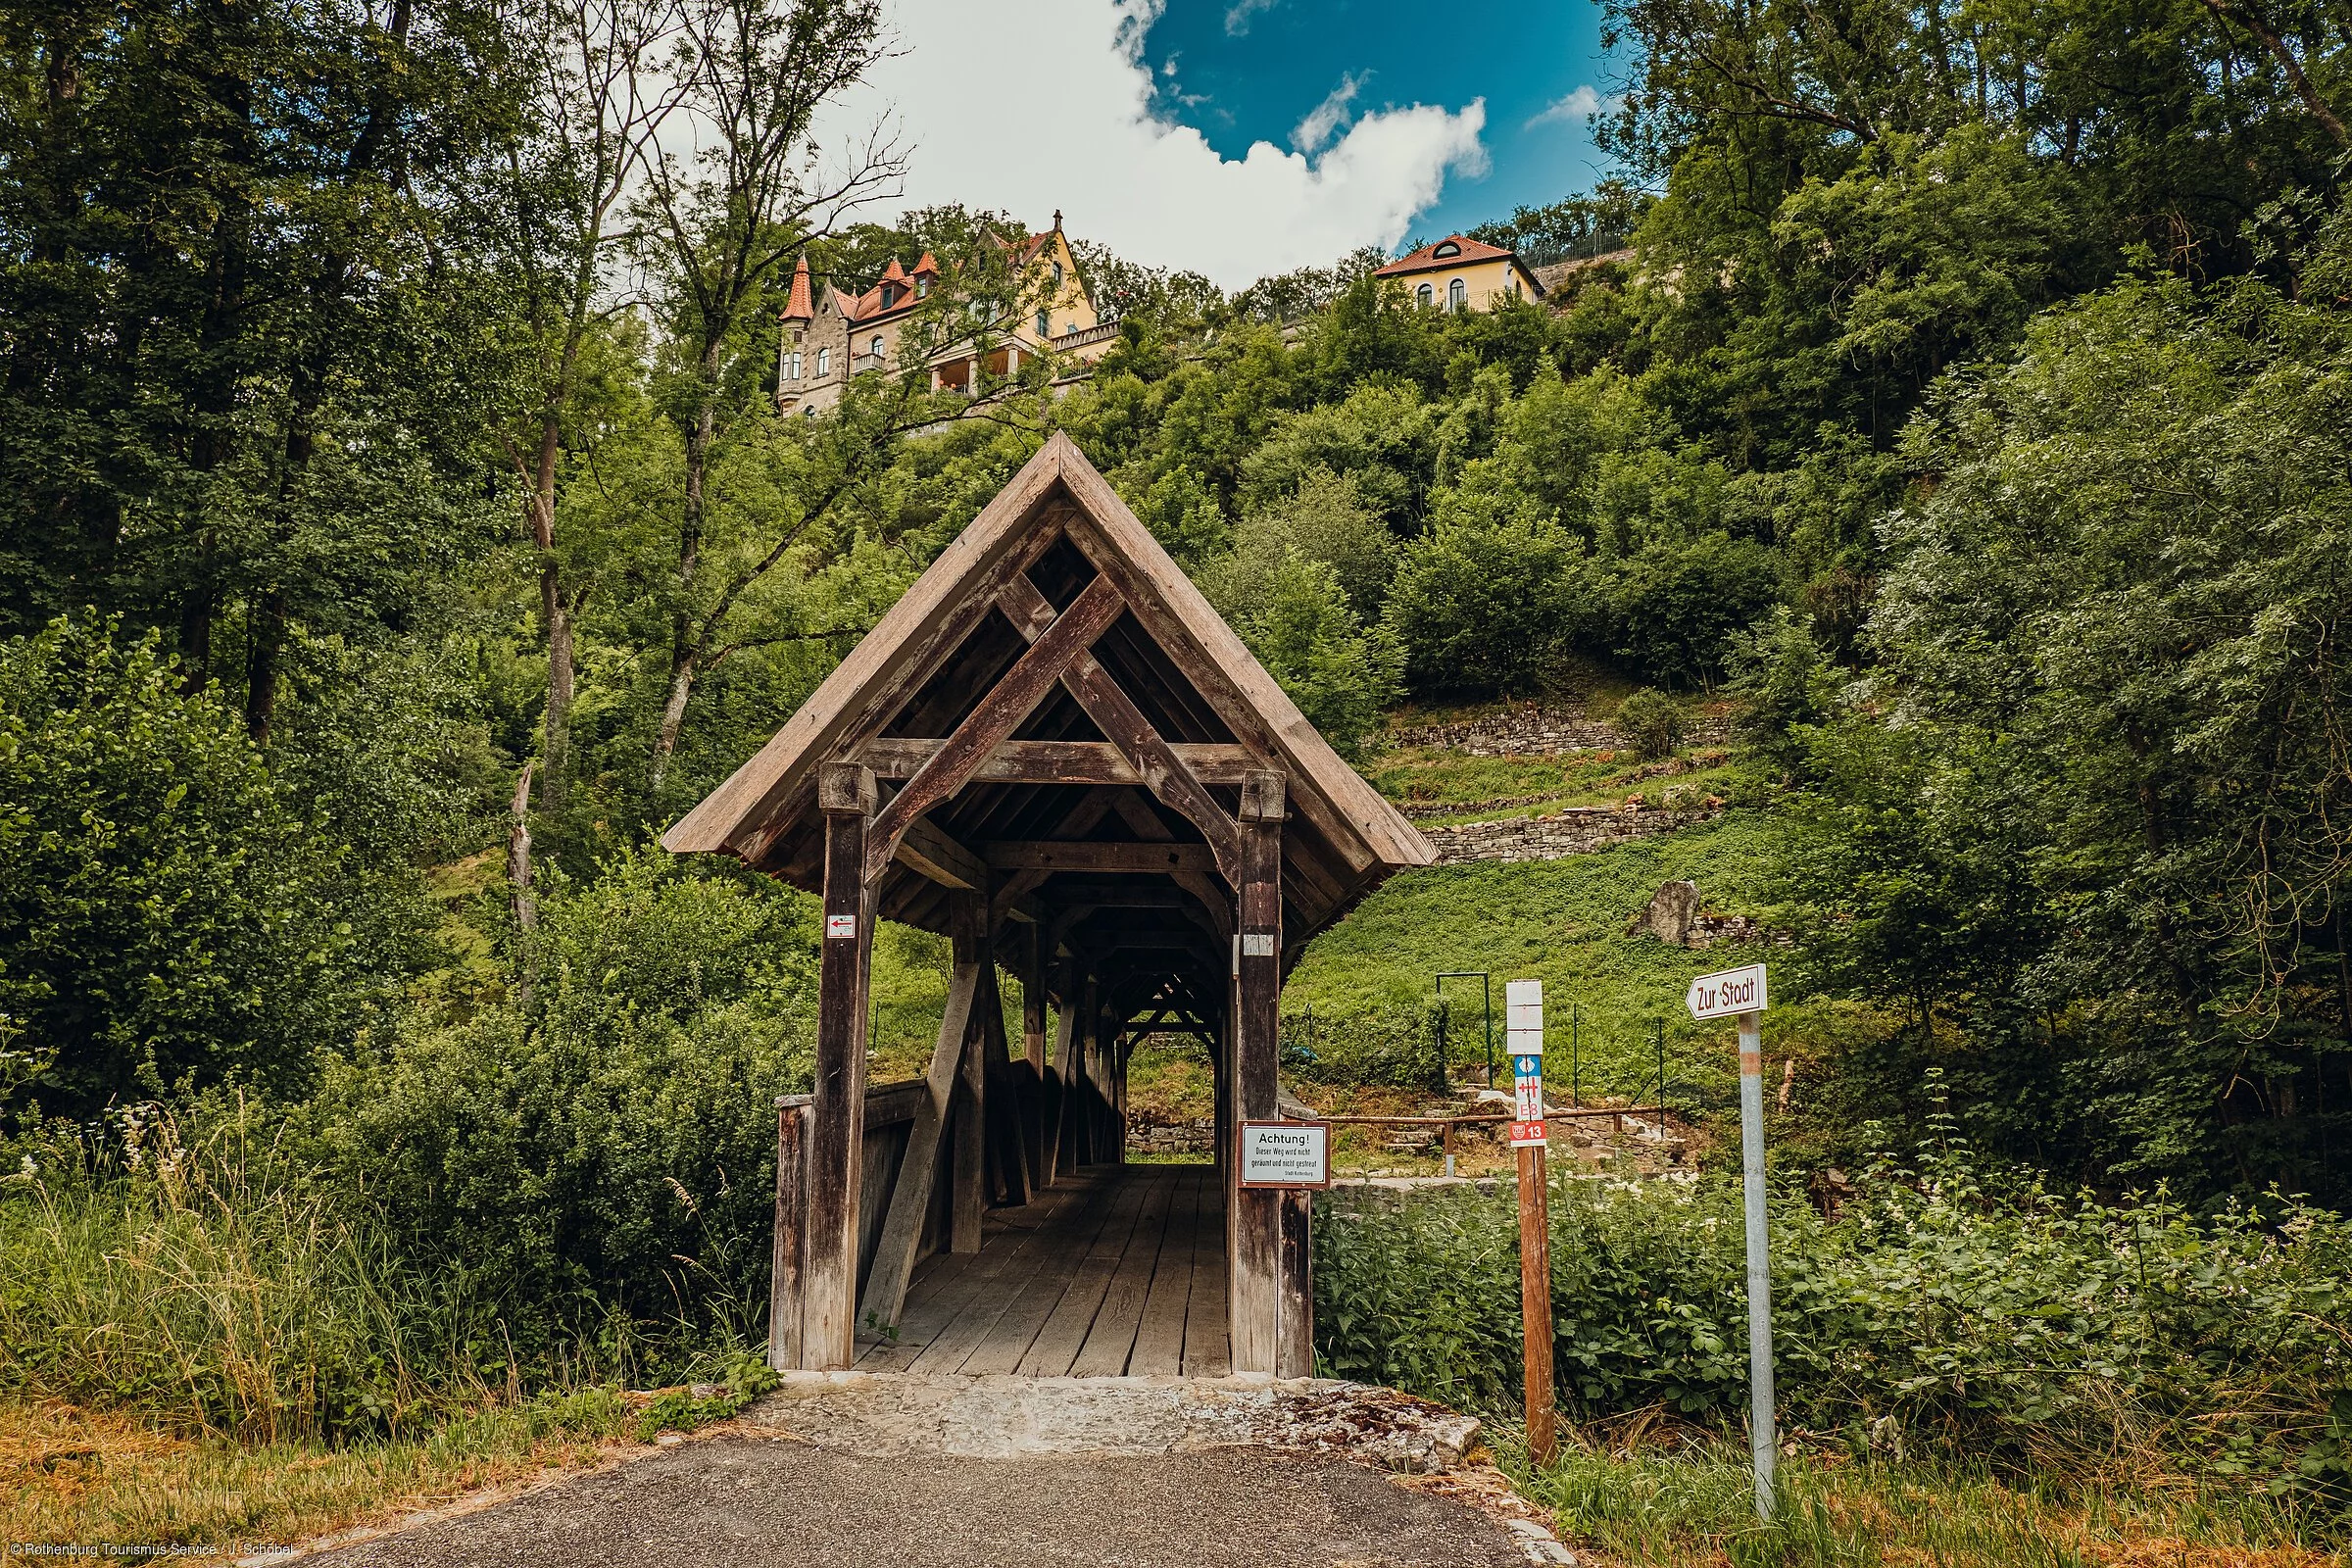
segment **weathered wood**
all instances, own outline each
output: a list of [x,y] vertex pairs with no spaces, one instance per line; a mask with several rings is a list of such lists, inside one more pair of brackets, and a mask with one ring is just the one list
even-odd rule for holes
[[[1024,1227],[993,1237],[981,1253],[966,1257],[947,1253],[929,1260],[912,1290],[901,1343],[861,1356],[860,1368],[955,1373],[1024,1284],[1090,1211],[1099,1216],[1109,1196],[1097,1185],[1080,1179],[1047,1195],[1020,1215]],[[930,1288],[934,1269],[943,1283],[935,1295]]]
[[1217,873],[1214,858],[1206,846],[1196,844],[1151,844],[1108,842],[1071,843],[1056,841],[989,841],[975,847],[994,871],[1040,870],[1152,874]]
[[1077,1001],[1065,994],[1057,1010],[1056,1035],[1052,1065],[1054,1077],[1053,1117],[1049,1125],[1047,1163],[1055,1178],[1075,1173],[1078,1164],[1076,1140],[1072,1128],[1077,1099],[1072,1080],[1072,1062],[1076,1042]]
[[[1085,1316],[1085,1326],[1066,1365],[1066,1374],[1074,1377],[1119,1376],[1125,1373],[1152,1275],[1166,1239],[1174,1185],[1164,1173],[1156,1170],[1124,1178],[1142,1187],[1145,1195],[1136,1225],[1106,1268],[1080,1274],[1063,1299],[1068,1321]],[[1042,1367],[1053,1368],[1062,1347],[1051,1322],[1032,1351]]]
[[[957,1253],[977,1252],[982,1243],[982,1224],[987,1201],[986,1142],[988,1107],[985,1023],[980,1028],[966,1028],[958,1068],[959,1094],[953,1126],[954,1177],[951,1195],[949,1250]],[[993,994],[993,956],[987,940],[985,892],[953,894],[951,928],[956,964],[973,966],[978,990]]]
[[[1172,1376],[1181,1374],[1186,1308],[1195,1270],[1199,1264],[1207,1173],[1196,1167],[1184,1171],[1171,1204],[1167,1230],[1152,1274],[1132,1346],[1127,1371],[1132,1376]],[[1215,1240],[1221,1254],[1222,1235]]]
[[927,1092],[918,1102],[909,1143],[891,1194],[881,1239],[859,1300],[859,1324],[866,1329],[895,1327],[901,1320],[906,1289],[920,1243],[924,1217],[930,1207],[943,1131],[970,1027],[981,977],[979,964],[959,963],[952,974],[947,1004],[924,1084]]
[[1004,1023],[1004,1004],[994,960],[984,965],[983,1047],[990,1090],[987,1144],[995,1178],[991,1186],[998,1202],[1009,1206],[1023,1206],[1030,1200],[1031,1181],[1022,1126],[1026,1114],[1022,1078],[1014,1072]]
[[[1281,774],[1254,773],[1243,786],[1244,877],[1239,896],[1240,946],[1235,1038],[1237,1116],[1245,1121],[1278,1116],[1277,1040],[1282,914],[1281,882],[1281,830],[1284,790]],[[1232,1281],[1229,1320],[1232,1363],[1238,1372],[1276,1372],[1279,1362],[1280,1196],[1273,1191],[1233,1190]]]
[[908,825],[895,852],[895,859],[931,881],[954,891],[972,891],[985,885],[988,879],[987,863],[928,819],[918,819]]
[[[1240,873],[1239,831],[1232,819],[1099,661],[1089,654],[1069,662],[1060,675],[1061,682],[1141,777],[1152,793],[1192,821],[1211,848],[1220,870],[1230,882]],[[1000,595],[1000,603],[1026,634],[1052,607],[1025,577],[1009,582]],[[1032,653],[1054,634],[1050,624],[1033,645]],[[1108,581],[1106,573],[1095,581]]]
[[825,816],[824,937],[820,939],[819,996],[814,1089],[808,1139],[808,1222],[805,1236],[803,1360],[812,1370],[846,1369],[854,1359],[866,1053],[866,991],[872,933],[872,887],[863,875],[865,833],[877,793],[870,771],[853,764],[830,764],[819,771],[818,796]]
[[779,1097],[777,1170],[771,1260],[771,1291],[767,1364],[776,1371],[801,1369],[805,1348],[803,1335],[807,1133],[811,1102],[808,1096]]
[[[1086,658],[1089,645],[1124,611],[1124,602],[1108,579],[1098,576],[1008,669],[935,755],[905,784],[875,819],[867,849],[869,881],[888,864],[908,825],[957,792],[998,743],[1007,738],[1075,663]],[[1037,592],[1025,577],[1016,575],[1003,593]]]
[[1277,1375],[1288,1378],[1314,1376],[1311,1225],[1312,1192],[1304,1190],[1291,1190],[1280,1193],[1280,1232]]
[[[1109,741],[1000,741],[969,776],[969,782],[999,784],[1145,786],[1146,776]],[[875,737],[858,749],[856,760],[872,767],[881,779],[909,779],[947,744],[943,738]],[[1171,750],[1203,784],[1239,785],[1245,772],[1263,766],[1245,748],[1229,743],[1172,743]]]

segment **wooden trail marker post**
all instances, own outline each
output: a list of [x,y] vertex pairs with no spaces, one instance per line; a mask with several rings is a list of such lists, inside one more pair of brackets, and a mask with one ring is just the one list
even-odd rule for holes
[[1527,1439],[1531,1457],[1542,1465],[1552,1462],[1557,1452],[1553,1377],[1553,1335],[1548,1250],[1546,1129],[1542,1085],[1543,1022],[1542,983],[1538,980],[1512,980],[1506,986],[1506,1038],[1514,1072],[1514,1115],[1509,1136],[1517,1158],[1525,1373],[1524,1396]]
[[1765,1188],[1760,1013],[1769,1005],[1765,965],[1758,964],[1695,978],[1687,994],[1687,1006],[1696,1021],[1735,1016],[1739,1033],[1741,1128],[1751,1370],[1751,1448],[1758,1518],[1769,1523],[1774,1510],[1774,1474],[1778,1448],[1771,1332],[1771,1301]]

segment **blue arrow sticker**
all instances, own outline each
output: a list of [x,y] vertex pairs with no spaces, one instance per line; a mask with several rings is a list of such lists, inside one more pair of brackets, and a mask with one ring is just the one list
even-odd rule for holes
[[1543,1057],[1536,1055],[1519,1055],[1514,1058],[1514,1073],[1520,1077],[1541,1077]]

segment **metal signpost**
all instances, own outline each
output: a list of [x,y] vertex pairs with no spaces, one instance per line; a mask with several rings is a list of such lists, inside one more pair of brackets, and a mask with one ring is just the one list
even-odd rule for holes
[[1509,1124],[1510,1142],[1516,1152],[1521,1250],[1526,1428],[1530,1455],[1537,1463],[1549,1464],[1557,1455],[1553,1380],[1553,1338],[1548,1252],[1546,1130],[1543,1093],[1543,984],[1537,980],[1511,980],[1506,987],[1506,1041],[1514,1071],[1514,1120]]
[[1771,1307],[1765,1190],[1760,1014],[1769,1004],[1764,964],[1702,976],[1692,981],[1686,999],[1690,1015],[1699,1022],[1735,1016],[1739,1033],[1742,1156],[1743,1167],[1751,1373],[1751,1447],[1758,1517],[1769,1523],[1774,1509],[1774,1475],[1777,1447],[1771,1334]]

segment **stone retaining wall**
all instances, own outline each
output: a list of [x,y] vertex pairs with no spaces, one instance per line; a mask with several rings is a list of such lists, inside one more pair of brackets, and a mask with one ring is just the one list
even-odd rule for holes
[[1512,818],[1451,827],[1426,827],[1421,831],[1439,851],[1439,864],[1486,860],[1510,862],[1559,858],[1596,852],[1618,844],[1668,832],[1713,818],[1719,812],[1705,808],[1630,810],[1611,807],[1564,808],[1557,814],[1535,818]]
[[1215,1147],[1213,1121],[1205,1120],[1169,1124],[1141,1122],[1131,1118],[1128,1133],[1128,1147],[1139,1152],[1167,1154],[1178,1153],[1204,1154],[1213,1153]]
[[[1499,756],[1617,748],[1628,744],[1614,723],[1586,716],[1580,710],[1529,708],[1514,709],[1476,719],[1393,730],[1386,739],[1393,746],[1446,748],[1474,756]],[[1686,723],[1685,746],[1726,745],[1732,740],[1735,720],[1730,714],[1695,716]]]

